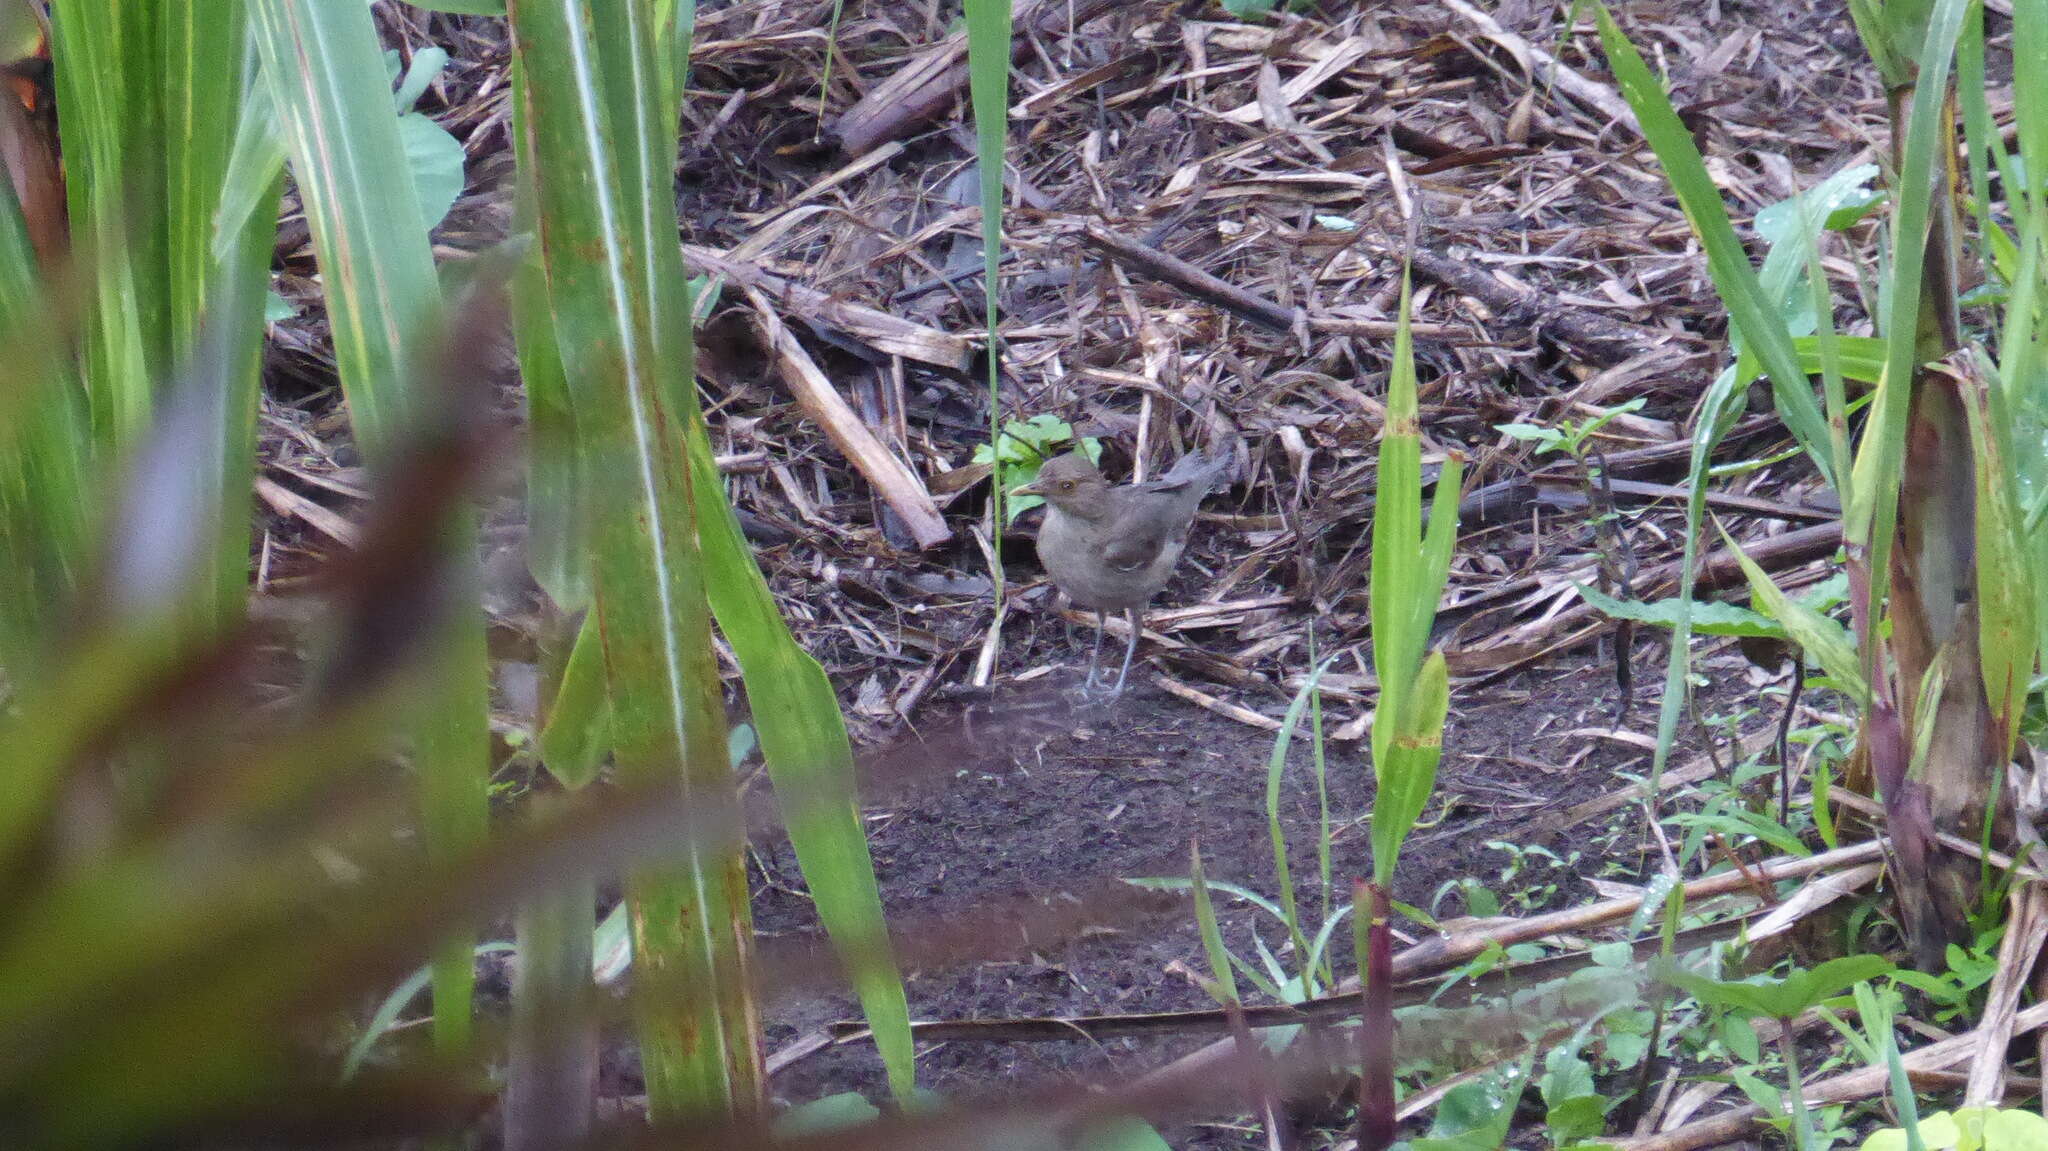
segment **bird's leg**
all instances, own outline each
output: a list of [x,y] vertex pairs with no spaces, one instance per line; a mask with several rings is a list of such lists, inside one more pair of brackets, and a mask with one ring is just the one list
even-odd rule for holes
[[1102,609],[1096,609],[1097,629],[1087,673],[1084,683],[1084,691],[1092,692],[1097,687],[1097,672],[1103,639],[1106,628],[1106,612]]
[[1111,692],[1112,697],[1120,696],[1123,692],[1128,674],[1139,640],[1141,630],[1142,612],[1140,608],[1127,608],[1125,614],[1131,630],[1126,652],[1119,675]]

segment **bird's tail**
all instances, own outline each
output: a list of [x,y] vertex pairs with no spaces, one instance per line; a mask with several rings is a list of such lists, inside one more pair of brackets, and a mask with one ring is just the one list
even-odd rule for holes
[[1196,487],[1205,495],[1225,479],[1232,463],[1230,454],[1224,451],[1213,454],[1197,451],[1184,456],[1156,482],[1162,490],[1186,485]]

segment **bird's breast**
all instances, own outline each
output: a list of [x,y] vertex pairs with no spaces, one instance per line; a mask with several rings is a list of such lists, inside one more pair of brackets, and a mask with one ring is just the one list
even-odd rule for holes
[[1104,549],[1111,541],[1104,527],[1060,512],[1050,508],[1038,535],[1037,548],[1041,562],[1054,582],[1080,606],[1110,610],[1144,606],[1165,584],[1182,550],[1184,539],[1171,539],[1151,561],[1133,568],[1117,569],[1104,560]]

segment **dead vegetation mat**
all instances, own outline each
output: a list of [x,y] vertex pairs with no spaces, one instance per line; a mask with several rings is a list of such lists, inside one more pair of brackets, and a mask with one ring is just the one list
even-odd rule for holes
[[[1175,585],[1148,616],[1142,688],[1117,728],[1145,734],[1097,752],[1094,770],[1157,759],[1160,740],[1195,736],[1249,754],[1267,739],[1315,653],[1340,657],[1322,683],[1332,735],[1357,741],[1374,695],[1366,582],[1377,440],[1403,262],[1412,267],[1426,468],[1457,452],[1469,460],[1459,546],[1439,630],[1463,698],[1522,701],[1515,718],[1453,727],[1453,759],[1528,767],[1527,736],[1548,727],[1648,726],[1663,659],[1658,637],[1622,634],[1579,599],[1575,583],[1647,600],[1674,592],[1694,405],[1725,360],[1721,313],[1690,231],[1610,80],[1589,23],[1565,27],[1558,5],[1521,0],[1315,7],[1244,22],[1195,3],[1019,0],[1000,305],[1002,416],[1056,415],[1104,441],[1113,478],[1207,447],[1234,455],[1235,482],[1209,503]],[[871,740],[990,699],[989,691],[1059,679],[1077,655],[1028,547],[1029,517],[1000,544],[1011,574],[1000,648],[991,646],[989,472],[972,460],[988,429],[977,179],[955,9],[887,0],[749,0],[700,10],[676,173],[686,254],[720,294],[701,335],[700,384],[728,489],[797,636],[830,670],[858,732]],[[1877,150],[1885,108],[1844,15],[1790,2],[1623,5],[1625,27],[1660,69],[1738,220]],[[283,590],[346,538],[362,485],[347,438],[305,223],[288,200],[278,285],[297,313],[274,328],[264,409],[262,579]],[[507,44],[501,23],[378,4],[377,20],[402,55],[436,44],[454,59],[422,103],[468,150],[469,188],[435,238],[440,257],[457,260],[502,238],[511,217]],[[1759,393],[1718,462],[1755,461],[1716,488],[1714,510],[1751,554],[1791,586],[1820,577],[1840,538],[1827,505]],[[1554,424],[1641,399],[1597,439],[1605,484],[1496,430],[1504,422]],[[1625,738],[1568,760],[1592,781],[1516,778],[1530,808],[1588,794],[1643,751]],[[531,596],[518,561],[518,515],[495,516],[498,630],[516,636]],[[884,825],[876,848],[893,907],[939,888],[936,839],[899,856]],[[1138,854],[1080,860],[1093,874],[1119,874],[1184,847],[1185,823],[1167,810]],[[1057,970],[1046,1013],[1127,1005],[1160,975],[1078,1002]],[[1031,886],[1059,858],[987,873],[971,892]],[[1237,857],[1255,877],[1263,817],[1246,798]],[[1741,585],[1730,556],[1707,551],[1702,589]],[[771,930],[802,918],[769,891],[763,914]],[[997,1002],[972,986],[946,1009],[970,1015]],[[1828,254],[1838,282],[1856,282],[1854,247]],[[1740,695],[1743,665],[1728,652],[1718,665]],[[947,801],[935,798],[911,817],[938,825]],[[520,399],[508,365],[503,411],[514,419]],[[1062,802],[1060,782],[1016,819]]]

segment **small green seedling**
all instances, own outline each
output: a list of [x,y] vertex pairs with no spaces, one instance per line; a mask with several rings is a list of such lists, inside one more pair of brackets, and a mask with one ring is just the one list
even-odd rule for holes
[[[1077,443],[1091,461],[1100,461],[1101,441],[1092,437],[1076,438],[1071,424],[1050,414],[1042,413],[1027,420],[1013,420],[1006,422],[997,445],[983,444],[977,447],[972,461],[977,464],[993,464],[995,482],[1005,494],[1015,487],[1033,482],[1043,462]],[[1005,496],[1006,523],[1013,523],[1023,512],[1044,503],[1039,496]]]
[[1533,444],[1538,455],[1562,452],[1583,463],[1589,441],[1596,432],[1614,419],[1641,409],[1647,401],[1640,397],[1623,404],[1602,410],[1583,420],[1562,420],[1555,427],[1525,423],[1512,423],[1496,425],[1497,430],[1515,439]]
[[1722,1036],[1748,1062],[1761,1055],[1749,1021],[1760,1017],[1779,1021],[1779,1047],[1788,1083],[1782,1092],[1745,1071],[1732,1078],[1756,1104],[1773,1112],[1773,1119],[1788,1120],[1797,1151],[1816,1151],[1822,1130],[1806,1107],[1796,1043],[1788,1023],[1803,1011],[1821,1004],[1862,982],[1895,972],[1894,965],[1880,956],[1864,954],[1828,960],[1809,969],[1797,969],[1784,979],[1720,980],[1680,969],[1668,960],[1657,964],[1658,977],[1723,1015]]

